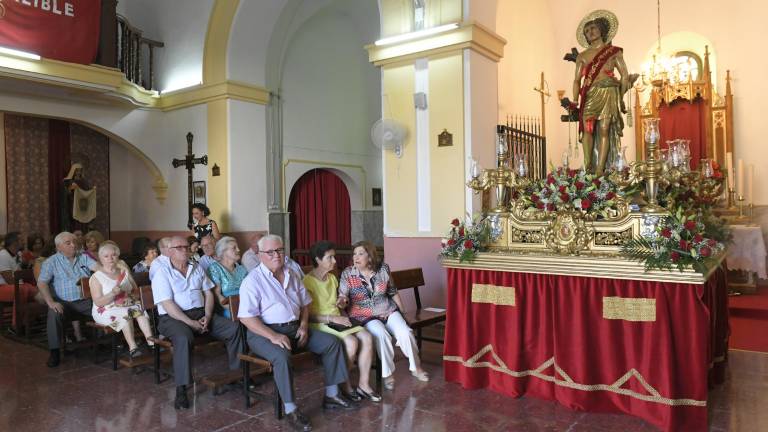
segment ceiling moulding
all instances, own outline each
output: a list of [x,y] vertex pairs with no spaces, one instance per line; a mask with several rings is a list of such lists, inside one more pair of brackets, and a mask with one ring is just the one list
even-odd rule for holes
[[497,62],[503,57],[503,50],[506,40],[498,35],[493,31],[477,23],[462,23],[456,28],[436,34],[396,43],[379,46],[372,44],[365,46],[369,54],[369,61],[378,66],[401,62],[410,62],[417,58],[460,50],[467,48],[473,50],[490,59]]
[[234,99],[264,105],[269,102],[269,91],[262,87],[230,80],[212,84],[198,85],[161,94],[156,91],[147,90],[127,80],[122,72],[117,69],[96,65],[83,65],[47,59],[34,60],[0,55],[0,76],[32,83],[40,84],[41,88],[52,87],[80,90],[78,93],[97,96],[102,101],[122,105],[130,105],[138,108],[157,109],[168,111],[180,109],[221,99]]

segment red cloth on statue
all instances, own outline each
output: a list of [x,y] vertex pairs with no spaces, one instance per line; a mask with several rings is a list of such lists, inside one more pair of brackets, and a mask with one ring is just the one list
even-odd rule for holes
[[[460,269],[448,268],[448,312],[444,350],[445,380],[456,382],[469,389],[486,388],[513,397],[527,395],[556,401],[569,408],[587,411],[626,413],[640,417],[665,430],[695,431],[707,429],[707,380],[710,363],[718,358],[724,359],[727,348],[727,302],[724,271],[719,270],[703,285]],[[603,318],[603,297],[642,298],[655,299],[655,321],[630,321]],[[472,301],[473,284],[488,284],[514,290],[514,307]],[[724,338],[716,342],[711,335]]]
[[697,169],[701,158],[707,158],[705,120],[704,115],[703,102],[700,97],[691,102],[679,99],[668,105],[663,103],[659,108],[660,126],[660,138],[661,148],[667,148],[666,141],[676,139],[691,139],[690,145],[691,159],[691,170]]
[[19,299],[14,299],[14,292],[15,286],[11,284],[6,284],[0,285],[0,302],[18,302],[16,306],[18,306],[13,308],[13,313],[12,324],[14,328],[18,328],[17,321],[16,311],[21,308],[29,302],[33,300],[38,291],[37,287],[31,284],[23,283],[19,286]]

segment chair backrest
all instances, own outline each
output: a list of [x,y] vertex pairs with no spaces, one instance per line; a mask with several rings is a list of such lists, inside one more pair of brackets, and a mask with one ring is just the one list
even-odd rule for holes
[[18,285],[24,282],[32,284],[36,284],[36,279],[35,281],[34,273],[32,269],[24,269],[22,270],[18,270],[13,273],[13,279],[15,284]]
[[12,284],[14,280],[14,275],[12,270],[7,270],[0,272],[0,274],[7,284]]
[[133,273],[132,271],[131,276],[135,282],[138,287],[151,284],[149,277],[149,273],[147,272]]
[[81,299],[90,299],[92,298],[89,284],[89,279],[91,278],[85,277],[80,279],[79,284],[81,291]]
[[139,285],[139,294],[141,303],[144,310],[149,311],[154,310],[156,307],[153,296],[152,288],[151,285]]
[[404,270],[394,271],[390,274],[394,283],[398,290],[413,289],[416,303],[417,309],[421,309],[422,307],[418,290],[419,287],[424,285],[424,280],[423,273],[421,268],[413,268]]
[[239,322],[237,316],[239,309],[239,303],[240,301],[239,294],[235,294],[227,297],[229,301],[229,305],[231,318],[234,322]]

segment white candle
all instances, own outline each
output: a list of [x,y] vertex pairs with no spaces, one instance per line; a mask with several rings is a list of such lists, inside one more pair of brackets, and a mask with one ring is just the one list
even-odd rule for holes
[[728,189],[733,191],[734,187],[735,174],[733,170],[733,161],[731,152],[727,152],[726,155],[727,182]]
[[748,168],[748,172],[747,195],[747,203],[751,204],[752,202],[753,204],[753,185],[754,169],[754,165],[750,164]]
[[738,197],[743,197],[744,195],[744,179],[743,160],[739,158],[738,162],[737,175],[738,175],[737,188],[737,193]]

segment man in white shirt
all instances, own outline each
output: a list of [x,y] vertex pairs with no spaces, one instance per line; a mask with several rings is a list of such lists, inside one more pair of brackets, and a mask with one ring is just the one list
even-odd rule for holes
[[[5,271],[16,272],[20,267],[17,257],[19,249],[19,242],[20,240],[18,232],[9,232],[5,238],[5,247],[0,252],[0,272]],[[12,284],[14,280],[6,281],[0,274],[0,284]]]
[[198,262],[204,272],[207,272],[209,266],[216,260],[215,251],[215,246],[216,240],[210,235],[203,237],[200,243],[200,246],[203,251],[204,255],[200,258]]
[[189,408],[189,401],[187,397],[187,387],[192,381],[190,364],[192,343],[196,334],[210,333],[214,338],[225,341],[228,353],[230,369],[235,370],[241,366],[238,356],[242,349],[241,333],[235,323],[220,316],[214,315],[214,296],[211,290],[214,286],[200,266],[189,263],[189,245],[184,237],[172,237],[168,247],[170,264],[161,266],[152,279],[152,291],[159,315],[158,329],[160,334],[166,336],[173,344],[173,365],[176,388],[175,408]]
[[170,237],[164,237],[158,240],[158,248],[160,252],[160,256],[155,259],[150,267],[149,272],[150,282],[162,266],[170,266],[169,256],[172,249],[167,248],[170,245],[171,239]]
[[260,233],[254,233],[250,239],[250,248],[242,255],[241,262],[248,272],[249,272],[255,268],[260,264],[258,242],[263,235]]
[[323,404],[324,409],[340,408],[352,409],[357,406],[339,394],[338,385],[348,379],[343,347],[339,339],[327,333],[310,331],[308,324],[309,312],[308,306],[312,300],[298,275],[285,266],[283,242],[279,236],[267,235],[258,241],[261,264],[248,274],[241,284],[238,317],[248,330],[247,342],[253,353],[269,361],[272,365],[274,377],[280,396],[284,402],[287,418],[294,428],[304,431],[312,430],[309,419],[297,409],[292,385],[291,354],[294,349],[303,348],[322,356],[326,389]]

